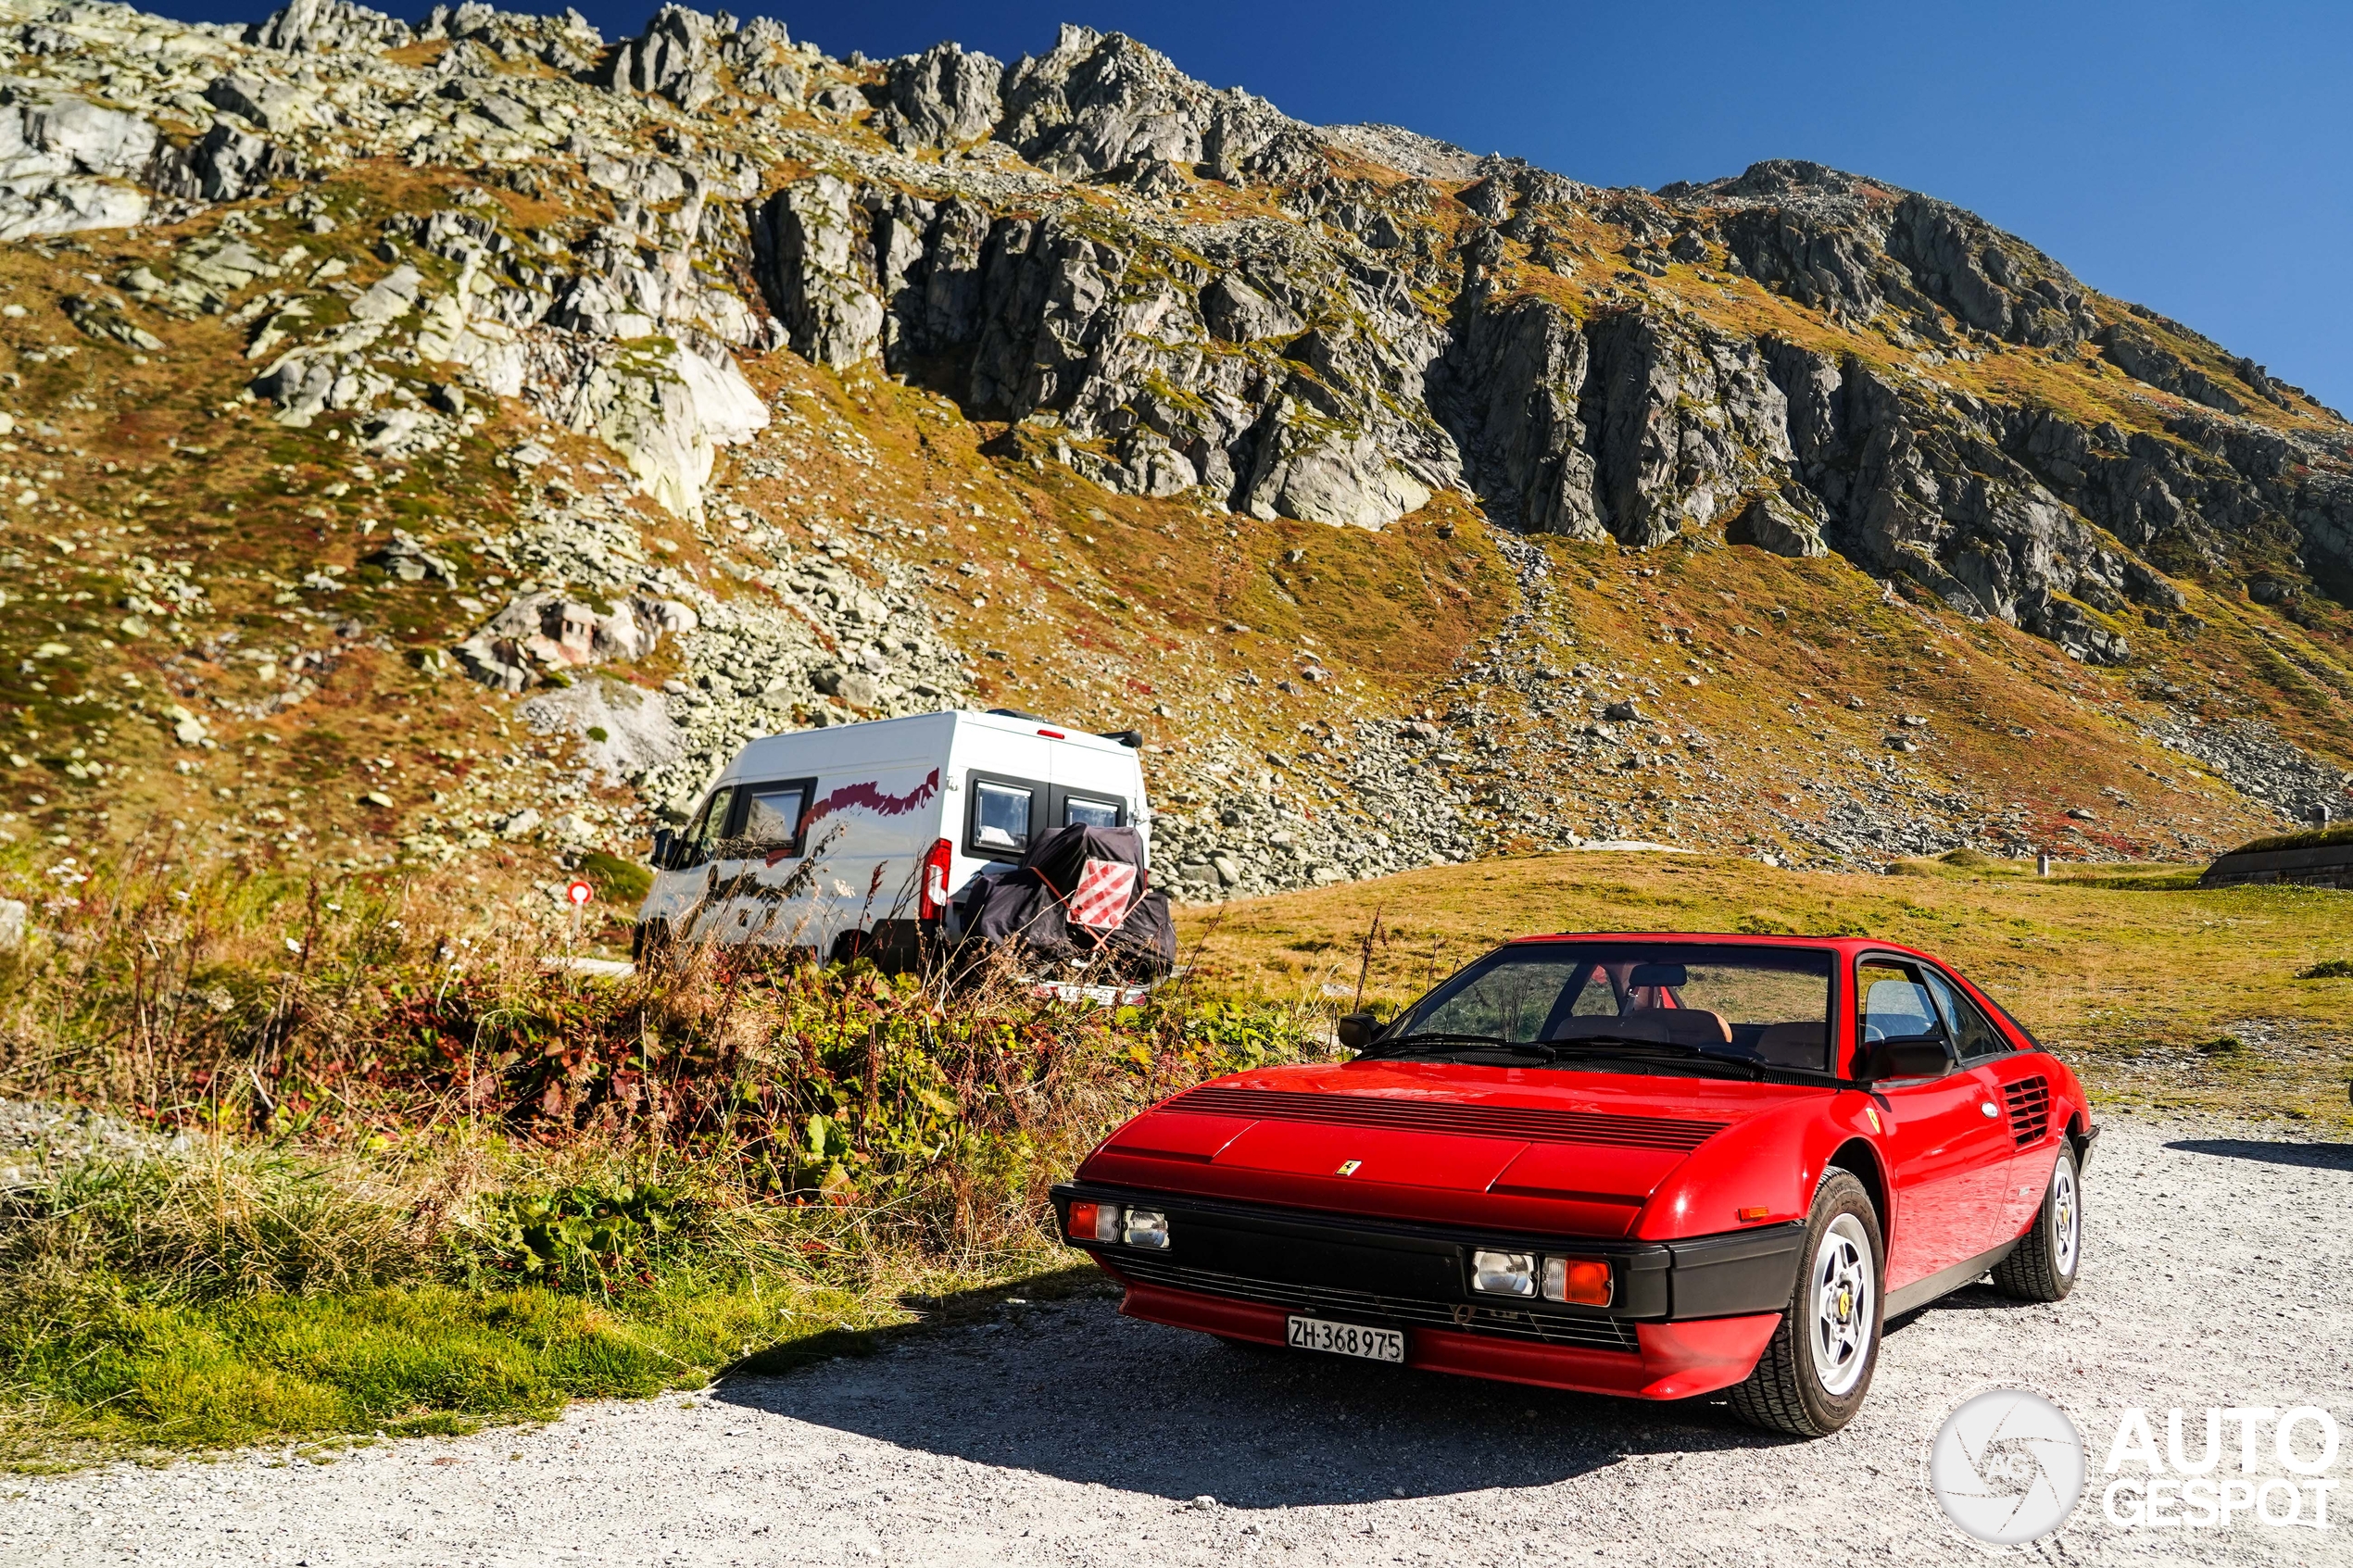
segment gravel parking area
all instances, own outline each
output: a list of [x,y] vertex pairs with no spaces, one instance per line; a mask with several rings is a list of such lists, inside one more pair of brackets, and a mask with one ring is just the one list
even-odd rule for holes
[[592,1562],[864,1564],[1115,1563],[1970,1562],[1985,1553],[1946,1524],[1926,1485],[1930,1439],[1956,1404],[1988,1385],[2038,1388],[2070,1412],[2090,1450],[2087,1494],[2062,1535],[2033,1552],[2049,1562],[2353,1562],[2353,1484],[2334,1502],[2331,1527],[2120,1530],[2102,1517],[2103,1466],[2123,1406],[2152,1407],[2160,1450],[2167,1407],[2188,1408],[2195,1457],[2208,1406],[2327,1407],[2347,1432],[2331,1476],[2353,1476],[2353,1145],[2291,1141],[2277,1129],[2208,1120],[2111,1119],[2089,1171],[2087,1275],[2059,1306],[2020,1306],[1977,1286],[1893,1327],[1865,1414],[1844,1434],[1809,1445],[1755,1435],[1712,1404],[1649,1406],[1458,1380],[1283,1352],[1251,1352],[1117,1317],[1109,1297],[1013,1307],[981,1326],[909,1337],[883,1353],[684,1398],[578,1408],[549,1427],[380,1446],[321,1466],[281,1453],[0,1483],[0,1562],[31,1563],[515,1564]]

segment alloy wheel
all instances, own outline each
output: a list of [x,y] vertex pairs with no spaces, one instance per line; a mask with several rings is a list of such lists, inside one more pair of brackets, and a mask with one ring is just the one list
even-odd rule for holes
[[1851,1214],[1840,1214],[1822,1234],[1810,1273],[1809,1318],[1815,1375],[1824,1390],[1834,1397],[1843,1396],[1856,1386],[1868,1364],[1874,1323],[1872,1248],[1859,1220]]

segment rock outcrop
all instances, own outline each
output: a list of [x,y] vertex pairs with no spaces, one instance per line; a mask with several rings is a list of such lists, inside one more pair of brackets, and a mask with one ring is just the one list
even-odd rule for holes
[[[496,615],[469,599],[459,660],[478,678],[513,689],[675,631],[686,671],[629,768],[666,801],[733,739],[779,717],[900,712],[964,690],[962,665],[905,581],[885,595],[805,555],[758,569],[786,608],[749,609],[646,554],[619,496],[630,485],[687,527],[713,525],[716,464],[792,407],[762,402],[761,357],[797,356],[862,400],[886,376],[942,395],[990,430],[988,458],[1065,470],[1113,492],[1182,500],[1167,513],[1385,529],[1448,495],[1513,530],[1650,552],[1683,542],[1848,563],[1896,596],[2020,626],[2087,663],[2122,664],[2216,583],[2290,611],[2316,582],[2353,579],[2353,432],[2307,395],[2159,315],[2100,295],[2034,247],[1944,202],[1812,163],[1773,160],[1709,182],[1611,191],[1385,126],[1310,127],[1247,93],[1209,88],[1136,39],[1075,26],[1010,66],[949,43],[892,61],[833,60],[774,24],[668,5],[610,49],[584,18],[441,4],[411,25],[350,0],[295,0],[252,27],[191,27],[117,7],[12,0],[0,128],[0,242],[173,224],[170,245],[84,264],[55,293],[71,353],[154,355],[190,319],[208,318],[270,418],[378,467],[492,458],[514,478],[583,474],[505,421],[532,414],[610,448],[597,511],[576,491],[517,526],[534,571]],[[1173,837],[1198,887],[1293,885],[1475,847],[1445,801],[1378,856],[1238,800]],[[368,560],[419,594],[458,593],[455,544],[374,533]],[[1411,774],[1437,731],[1370,727],[1354,736],[1373,794]],[[1280,862],[1274,880],[1216,868],[1246,846]],[[1526,594],[1546,553],[1511,544]]]

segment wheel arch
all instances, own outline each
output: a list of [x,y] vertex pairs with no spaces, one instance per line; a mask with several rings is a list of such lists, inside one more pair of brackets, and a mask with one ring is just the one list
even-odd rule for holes
[[1856,1177],[1870,1198],[1877,1216],[1883,1257],[1892,1252],[1894,1218],[1889,1202],[1889,1186],[1879,1151],[1866,1139],[1851,1136],[1833,1152],[1824,1165],[1821,1178],[1826,1182],[1832,1171],[1844,1171]]

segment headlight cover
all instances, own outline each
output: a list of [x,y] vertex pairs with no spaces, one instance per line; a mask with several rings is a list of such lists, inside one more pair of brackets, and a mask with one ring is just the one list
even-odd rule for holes
[[1537,1264],[1535,1255],[1481,1249],[1472,1253],[1472,1286],[1474,1290],[1484,1293],[1518,1297],[1534,1297],[1538,1291]]

